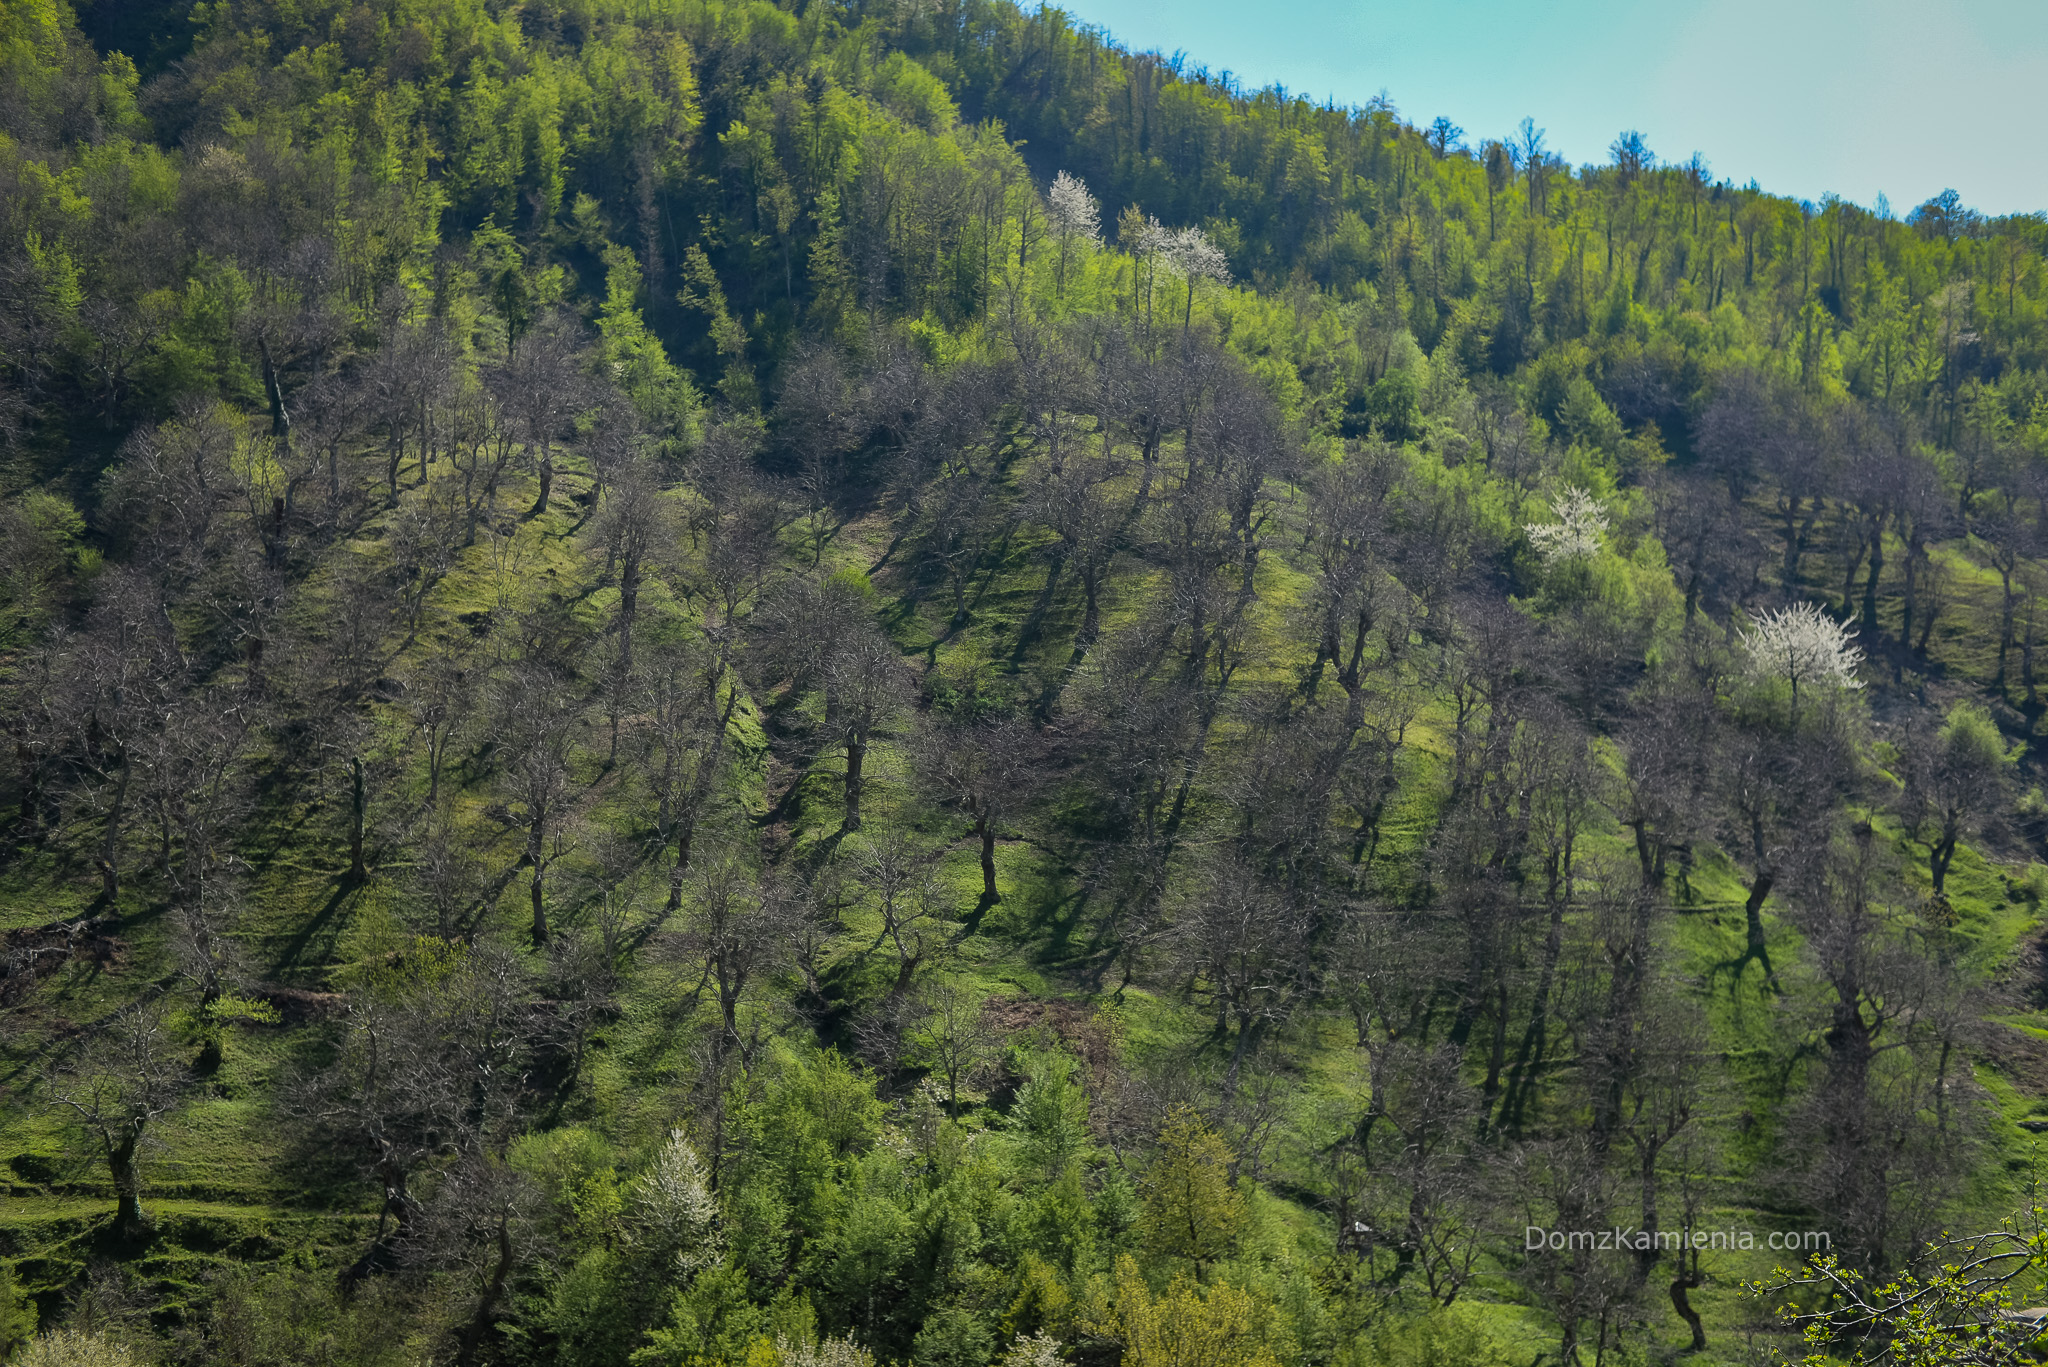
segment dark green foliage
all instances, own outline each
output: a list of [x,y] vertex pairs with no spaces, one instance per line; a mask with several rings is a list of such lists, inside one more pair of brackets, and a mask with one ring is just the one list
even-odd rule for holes
[[0,1361],[4,1359],[36,1333],[39,1317],[34,1303],[24,1294],[11,1265],[0,1262]]
[[621,1367],[643,1344],[643,1326],[651,1319],[646,1270],[608,1249],[598,1248],[583,1255],[562,1273],[553,1287],[544,1318],[554,1360],[603,1367]]
[[915,1367],[985,1367],[992,1355],[994,1346],[991,1335],[975,1316],[957,1307],[947,1307],[927,1317],[915,1340],[912,1357]]

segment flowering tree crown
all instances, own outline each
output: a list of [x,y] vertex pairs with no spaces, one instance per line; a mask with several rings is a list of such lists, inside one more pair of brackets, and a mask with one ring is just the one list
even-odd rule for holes
[[1583,489],[1567,485],[1550,504],[1558,522],[1525,524],[1525,531],[1547,569],[1575,561],[1591,559],[1599,550],[1601,538],[1608,526],[1608,520],[1598,501]]
[[1097,243],[1100,236],[1099,204],[1088,190],[1084,182],[1062,170],[1057,175],[1048,193],[1048,212],[1056,228],[1062,235]]
[[1817,604],[1797,603],[1761,615],[1749,630],[1737,632],[1751,678],[1760,681],[1781,681],[1790,685],[1796,698],[1801,690],[1814,688],[1856,690],[1864,688],[1855,671],[1865,656],[1854,644],[1855,629],[1832,619]]

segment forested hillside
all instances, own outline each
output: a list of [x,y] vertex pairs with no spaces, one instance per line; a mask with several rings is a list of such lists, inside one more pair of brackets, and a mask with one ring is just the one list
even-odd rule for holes
[[[2048,218],[1983,219],[1951,193],[1906,212],[1784,200],[1623,132],[1605,165],[1566,166],[1532,121],[1500,139],[1233,85],[1008,0],[183,0],[0,4],[0,720],[0,1358],[36,1364],[558,1364],[562,1367],[1267,1367],[1719,1361],[1899,1350],[1893,1361],[2021,1362],[2043,1266],[2033,1133],[2048,1131],[2047,738]],[[1997,1229],[1981,1261],[1884,1291],[1935,1237]]]

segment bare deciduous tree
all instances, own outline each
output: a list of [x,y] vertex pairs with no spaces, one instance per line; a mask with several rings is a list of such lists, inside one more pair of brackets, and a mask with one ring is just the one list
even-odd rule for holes
[[859,831],[862,821],[861,806],[867,783],[866,762],[872,741],[898,716],[909,700],[909,680],[898,649],[879,630],[863,620],[848,631],[824,663],[823,682],[826,695],[826,731],[844,752],[844,830]]
[[141,1153],[156,1124],[179,1103],[186,1075],[185,1066],[174,1058],[166,1018],[166,1002],[159,998],[143,1001],[121,1012],[95,1032],[76,1059],[57,1068],[49,1080],[49,1104],[64,1111],[89,1134],[105,1160],[116,1197],[115,1230],[122,1239],[146,1238],[154,1228],[142,1205]]
[[1029,803],[1041,771],[1043,755],[1034,733],[1017,721],[969,722],[930,726],[918,733],[914,745],[914,760],[920,777],[963,810],[973,822],[971,833],[978,839],[984,908],[999,901],[995,852],[1001,828]]
[[382,1194],[378,1234],[350,1276],[386,1271],[398,1265],[419,1223],[420,1201],[412,1186],[418,1175],[445,1160],[475,1160],[485,1135],[502,1126],[521,1083],[520,1063],[529,1033],[528,987],[517,959],[496,948],[420,940],[352,997],[346,1025],[332,1063],[302,1077],[289,1095],[287,1110],[308,1143],[331,1146],[357,1161]]
[[1247,1056],[1265,1030],[1280,1023],[1312,992],[1315,984],[1310,952],[1310,919],[1306,907],[1242,861],[1225,858],[1208,868],[1187,900],[1175,910],[1169,939],[1175,968],[1192,991],[1206,998],[1213,1015],[1216,1039],[1233,1039],[1225,1089],[1232,1092]]
[[1964,1174],[1982,1126],[1982,1103],[1964,1047],[1965,997],[1949,963],[1927,943],[1926,922],[1891,903],[1889,855],[1866,825],[1823,848],[1801,868],[1793,905],[1822,994],[1808,1005],[1818,1046],[1801,1095],[1787,1110],[1775,1180],[1788,1196],[1828,1214],[1836,1252],[1852,1266],[1872,1270],[1895,1265],[1934,1233]]
[[569,749],[581,708],[568,683],[544,665],[524,660],[514,665],[500,682],[494,701],[504,765],[502,778],[515,822],[525,830],[524,860],[529,871],[532,940],[536,947],[545,945],[550,935],[546,907],[546,882],[549,870],[568,842],[567,821],[576,789],[568,768]]
[[787,932],[799,913],[797,902],[773,875],[764,876],[749,865],[737,848],[721,847],[699,865],[692,879],[689,922],[678,938],[683,951],[702,965],[702,979],[715,987],[721,1028],[714,1047],[714,1065],[721,1067],[728,1049],[747,1046],[739,1025],[739,1008],[750,986],[785,963],[790,946]]
[[672,849],[668,909],[681,907],[683,882],[692,862],[694,845],[710,799],[720,782],[730,726],[740,699],[740,684],[711,642],[663,642],[649,652],[643,663],[639,691],[646,736],[655,752],[645,771],[656,802],[655,827],[664,845]]
[[916,993],[917,1013],[907,1035],[912,1059],[944,1079],[949,1113],[958,1116],[961,1086],[970,1085],[999,1051],[1004,1038],[989,1016],[987,996],[970,986],[961,983],[927,981]]
[[591,405],[595,393],[584,368],[584,340],[573,320],[553,315],[526,332],[507,361],[492,370],[488,381],[500,406],[525,445],[525,454],[539,481],[536,501],[526,516],[533,517],[544,513],[552,496],[557,446],[565,437],[573,419]]
[[918,972],[949,939],[957,914],[948,889],[938,876],[933,853],[918,847],[902,830],[892,829],[861,841],[853,853],[853,882],[870,898],[882,924],[878,942],[887,941],[897,958],[897,973],[889,995],[892,1001],[909,994]]
[[472,1302],[453,1328],[456,1364],[476,1362],[505,1310],[515,1274],[536,1253],[543,1196],[531,1179],[493,1154],[468,1151],[441,1177],[431,1199],[424,1203],[403,1256],[407,1264],[454,1276]]
[[2001,731],[1987,711],[1966,701],[1953,707],[1938,730],[1921,721],[1907,731],[1901,748],[1904,785],[1899,798],[1900,809],[1915,840],[1926,850],[1929,875],[1935,897],[1945,897],[1946,878],[1961,840],[1978,833],[1999,813],[2011,788],[2011,763]]

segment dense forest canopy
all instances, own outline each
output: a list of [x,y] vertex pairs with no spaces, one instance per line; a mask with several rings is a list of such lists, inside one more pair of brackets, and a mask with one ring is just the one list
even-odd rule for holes
[[1011,0],[178,0],[9,0],[0,10],[0,775],[0,1357],[32,1363],[1224,1367],[1697,1360],[2027,1361],[2044,1266],[2032,1135],[2048,1129],[2042,650],[2048,619],[2048,218],[1785,200],[1619,134],[1607,164],[1567,166],[1532,120],[1496,139],[1236,84]]

